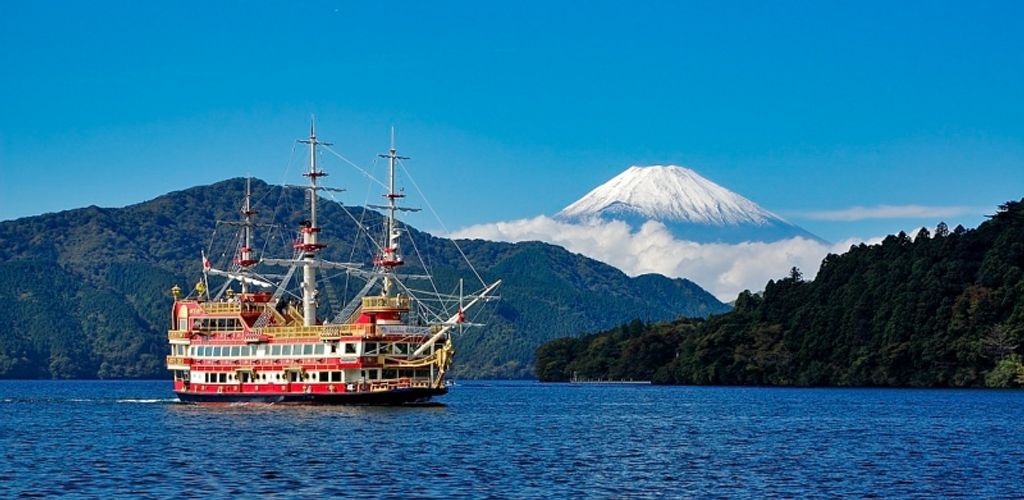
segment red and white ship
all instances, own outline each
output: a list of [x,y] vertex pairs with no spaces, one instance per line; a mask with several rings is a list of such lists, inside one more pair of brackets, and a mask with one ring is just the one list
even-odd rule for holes
[[[214,269],[204,255],[204,277],[187,298],[175,287],[169,340],[171,353],[166,363],[173,376],[175,392],[182,402],[252,402],[322,404],[400,404],[424,402],[448,392],[445,376],[453,359],[452,334],[469,324],[464,321],[465,310],[490,299],[501,282],[483,283],[478,292],[463,296],[461,280],[457,292],[426,297],[404,283],[414,279],[426,279],[437,289],[430,275],[402,275],[397,271],[404,263],[400,245],[405,232],[396,219],[396,211],[411,210],[396,205],[405,195],[395,190],[395,162],[406,159],[396,154],[393,137],[388,159],[387,205],[371,206],[385,212],[383,241],[376,241],[371,270],[355,264],[331,262],[319,257],[321,227],[317,218],[317,202],[321,191],[338,191],[318,184],[325,173],[317,163],[318,148],[331,146],[317,139],[314,125],[307,140],[299,141],[308,145],[310,157],[307,179],[308,219],[300,226],[291,259],[258,258],[253,248],[256,212],[251,208],[249,183],[241,210],[239,248],[230,270]],[[330,321],[317,318],[318,272],[323,277],[329,272],[364,279],[366,284]],[[288,290],[294,274],[302,270],[297,290]],[[211,293],[210,279],[223,281],[217,293]],[[276,276],[262,269],[272,267],[285,272]],[[236,281],[241,292],[232,290]]]

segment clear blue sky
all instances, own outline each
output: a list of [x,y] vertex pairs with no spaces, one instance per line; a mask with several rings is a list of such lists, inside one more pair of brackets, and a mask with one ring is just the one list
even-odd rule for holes
[[[319,130],[347,157],[364,166],[386,148],[388,126],[398,127],[400,151],[415,158],[409,165],[449,228],[553,213],[631,164],[680,163],[829,239],[876,235],[944,220],[974,225],[983,218],[969,209],[956,216],[833,221],[807,214],[881,205],[986,208],[1024,194],[1024,2],[673,2],[51,2],[5,1],[0,12],[0,220],[89,205],[124,206],[174,190],[248,174],[273,182],[300,182],[295,165],[286,173],[294,139],[304,135],[311,112],[319,116]],[[332,185],[360,186],[344,196],[349,203],[363,203],[366,189],[355,171],[328,161]],[[437,230],[431,220],[418,225]]]

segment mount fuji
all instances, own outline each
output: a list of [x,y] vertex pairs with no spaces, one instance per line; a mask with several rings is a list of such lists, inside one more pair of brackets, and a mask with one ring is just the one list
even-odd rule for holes
[[633,166],[590,192],[555,215],[556,220],[572,223],[619,220],[627,223],[635,230],[648,221],[657,221],[665,225],[676,239],[703,243],[738,243],[747,241],[770,242],[799,237],[820,242],[824,240],[776,215],[753,202],[701,176],[691,169],[673,165]]

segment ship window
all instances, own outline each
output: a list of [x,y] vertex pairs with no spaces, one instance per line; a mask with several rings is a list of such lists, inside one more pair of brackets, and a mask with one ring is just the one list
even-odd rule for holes
[[303,346],[303,355],[312,355],[313,353],[313,345],[311,344],[307,344]]
[[331,381],[334,382],[340,382],[341,380],[341,372],[331,372]]
[[399,344],[395,344],[395,345],[397,349],[397,354],[408,354],[409,350],[409,344],[403,343],[397,343]]
[[221,352],[222,348],[220,346],[217,346],[213,347],[213,354],[211,354],[215,357],[217,357],[221,356]]
[[316,344],[315,347],[314,354],[320,355],[324,354],[325,349],[324,348],[324,344]]
[[219,376],[219,381],[222,383],[226,383],[227,381],[227,374],[223,373],[220,373]]
[[371,354],[376,354],[377,352],[377,344],[373,342],[367,342],[364,346],[364,354],[368,355]]
[[412,370],[410,369],[403,369],[399,370],[399,377],[402,378],[408,378],[412,377]]
[[386,379],[392,379],[397,378],[397,371],[392,369],[387,369],[383,370],[383,378]]
[[356,346],[354,343],[345,343],[345,353],[348,354],[356,354],[357,351]]
[[415,375],[413,375],[417,378],[429,378],[429,370],[422,369],[420,370],[415,370]]
[[277,356],[281,355],[281,346],[279,345],[275,345],[271,346],[271,355],[273,356]]
[[232,347],[231,348],[231,354],[229,354],[233,357],[238,357],[240,354],[240,347],[238,346],[234,346]]
[[333,354],[337,352],[337,344],[336,342],[332,342],[331,344],[330,342],[330,353]]
[[290,356],[291,354],[291,345],[285,345],[283,346],[282,347],[282,355],[285,356]]
[[321,382],[325,382],[329,381],[329,372],[325,372],[321,371],[323,372],[319,372],[319,381]]

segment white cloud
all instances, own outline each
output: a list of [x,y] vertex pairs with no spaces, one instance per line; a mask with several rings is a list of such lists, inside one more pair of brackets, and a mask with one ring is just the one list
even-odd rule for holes
[[596,222],[581,225],[564,223],[545,216],[535,218],[471,226],[454,232],[451,237],[514,242],[539,240],[555,244],[615,266],[631,276],[647,273],[657,273],[672,277],[682,277],[692,280],[723,301],[732,301],[744,289],[761,290],[769,279],[785,277],[791,267],[797,266],[808,279],[816,275],[822,259],[829,253],[843,253],[853,244],[879,242],[881,238],[866,240],[854,238],[832,245],[801,238],[796,238],[769,243],[751,242],[736,244],[706,244],[675,239],[663,224],[651,220],[635,231],[622,221]]
[[987,209],[974,207],[958,206],[890,205],[881,205],[873,207],[857,206],[839,210],[804,212],[799,214],[801,217],[814,220],[841,221],[857,221],[869,219],[917,218],[929,218],[954,217],[964,215],[974,215],[986,213]]

